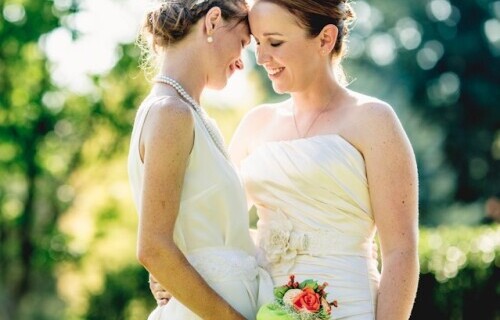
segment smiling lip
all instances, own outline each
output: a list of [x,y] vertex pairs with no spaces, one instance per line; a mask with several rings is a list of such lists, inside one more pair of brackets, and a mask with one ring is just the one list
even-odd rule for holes
[[280,67],[278,68],[267,68],[268,77],[271,79],[274,79],[278,77],[282,73],[285,68],[284,67]]

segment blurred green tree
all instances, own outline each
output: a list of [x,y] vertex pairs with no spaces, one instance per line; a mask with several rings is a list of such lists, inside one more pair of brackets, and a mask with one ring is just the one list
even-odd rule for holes
[[[374,1],[375,5],[383,6],[388,15],[387,29],[396,41],[398,49],[397,69],[409,94],[411,107],[428,123],[439,128],[443,136],[442,144],[443,160],[431,155],[427,158],[438,163],[424,166],[425,169],[436,168],[423,173],[427,179],[427,184],[431,184],[435,172],[447,167],[453,171],[455,176],[450,189],[450,197],[440,200],[449,206],[453,201],[468,202],[483,200],[500,192],[500,110],[498,103],[500,96],[500,77],[498,71],[500,67],[500,42],[498,36],[500,29],[500,7],[497,1],[482,0],[472,1],[463,0],[450,2],[446,0],[433,0],[422,3],[404,4],[392,4],[382,1]],[[428,192],[424,192],[429,197],[433,197]]]
[[60,25],[60,16],[70,13],[75,7],[55,8],[50,1],[36,2],[0,1],[3,16],[0,20],[0,159],[0,299],[0,316],[5,319],[18,319],[21,303],[26,302],[35,290],[44,290],[53,307],[59,307],[52,293],[55,289],[52,272],[55,261],[69,258],[64,236],[57,231],[56,222],[64,208],[66,201],[59,201],[57,194],[67,199],[71,190],[62,188],[67,173],[79,160],[74,152],[60,155],[54,152],[55,144],[61,142],[72,151],[76,147],[67,139],[75,136],[68,122],[64,122],[61,117],[64,95],[52,84],[46,59],[39,45],[40,37]]
[[57,295],[56,279],[57,265],[65,261],[78,261],[80,254],[67,246],[71,237],[61,232],[58,223],[75,198],[75,190],[69,179],[73,172],[91,161],[96,164],[127,148],[128,138],[138,100],[144,90],[131,76],[137,73],[138,52],[134,46],[121,47],[123,55],[112,74],[102,77],[92,77],[93,91],[87,94],[77,94],[56,85],[51,77],[52,66],[44,50],[46,35],[59,28],[69,31],[76,39],[79,33],[67,26],[70,17],[78,12],[78,1],[0,1],[0,39],[0,319],[59,319],[64,317],[64,303]]
[[[481,202],[500,193],[500,98],[500,62],[499,58],[500,52],[500,6],[498,1],[488,0],[454,0],[429,0],[417,2],[392,2],[384,0],[356,1],[354,7],[358,17],[350,37],[348,58],[344,61],[353,89],[370,94],[390,102],[395,108],[409,134],[417,154],[419,167],[422,222],[427,225],[443,222],[442,211],[453,204]],[[473,208],[480,213],[485,210]]]
[[[56,279],[57,267],[66,261],[79,261],[81,253],[70,247],[71,236],[61,233],[58,223],[77,195],[70,179],[74,171],[86,166],[99,166],[117,154],[124,156],[136,108],[148,87],[138,67],[139,51],[134,45],[120,46],[121,59],[109,74],[91,77],[93,88],[89,94],[76,94],[56,85],[51,78],[52,67],[43,50],[46,35],[57,28],[69,30],[76,39],[78,32],[69,27],[71,16],[78,12],[77,0],[60,1],[0,0],[0,187],[0,319],[64,319],[64,302],[57,296]],[[425,222],[430,219],[426,216],[456,201],[472,202],[499,192],[500,126],[498,59],[500,53],[499,30],[500,5],[498,1],[486,0],[466,1],[430,0],[409,3],[374,0],[369,2],[357,1],[356,8],[359,18],[351,37],[350,57],[345,63],[349,76],[358,78],[351,86],[355,89],[385,99],[395,106],[416,147],[420,171],[422,208]],[[142,268],[137,266],[138,275],[131,283],[127,278],[129,271],[108,274],[103,294],[111,294],[109,301],[101,301],[98,292],[93,296],[88,314],[98,318],[107,310],[101,310],[107,302],[120,301],[119,313],[134,314],[149,307],[152,300],[140,300],[147,286]],[[278,99],[267,82],[262,79],[268,100]],[[142,290],[122,297],[120,292],[123,288]],[[254,71],[254,79],[266,77],[261,68]]]

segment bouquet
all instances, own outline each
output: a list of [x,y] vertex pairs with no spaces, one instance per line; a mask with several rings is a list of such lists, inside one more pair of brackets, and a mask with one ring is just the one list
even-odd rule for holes
[[295,281],[295,276],[291,274],[289,282],[285,285],[274,288],[274,292],[275,302],[263,305],[259,310],[257,316],[257,320],[316,320],[318,319],[325,320],[330,318],[332,307],[337,307],[337,301],[328,302],[326,298],[327,294],[324,290],[328,284],[326,282],[321,285],[316,281],[309,279],[305,280],[300,283]]

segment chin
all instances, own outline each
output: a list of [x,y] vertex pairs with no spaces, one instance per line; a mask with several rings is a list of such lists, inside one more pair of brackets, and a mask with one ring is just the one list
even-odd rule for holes
[[216,90],[220,90],[224,89],[227,85],[227,80],[223,82],[222,82],[217,85]]
[[288,91],[283,85],[275,84],[273,82],[272,87],[273,85],[273,89],[276,93],[281,94],[287,93]]
[[207,87],[214,90],[221,90],[225,88],[227,84],[228,80],[227,79],[223,79],[225,80],[215,81],[213,82],[208,84]]

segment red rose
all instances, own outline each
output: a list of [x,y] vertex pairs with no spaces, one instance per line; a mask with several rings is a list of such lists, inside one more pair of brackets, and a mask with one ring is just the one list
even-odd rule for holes
[[312,313],[318,312],[320,308],[321,304],[320,295],[316,293],[312,288],[306,287],[301,294],[300,294],[293,300],[293,304],[294,308],[298,311],[306,311]]

